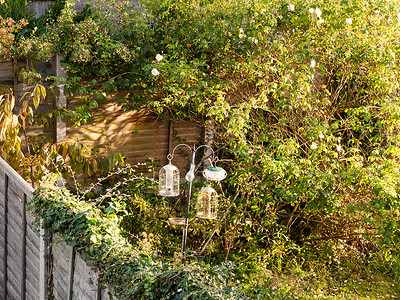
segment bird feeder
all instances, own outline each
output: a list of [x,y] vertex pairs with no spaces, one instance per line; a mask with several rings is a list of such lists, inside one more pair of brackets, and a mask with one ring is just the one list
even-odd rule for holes
[[227,175],[226,171],[223,168],[219,167],[209,167],[203,171],[203,175],[207,180],[212,181],[219,181],[224,180]]
[[209,219],[214,219],[217,217],[218,195],[216,191],[212,188],[209,186],[205,186],[198,192],[196,210],[196,216],[200,218]]
[[180,174],[179,169],[170,163],[161,168],[159,172],[159,195],[169,197],[174,197],[179,195],[180,191]]

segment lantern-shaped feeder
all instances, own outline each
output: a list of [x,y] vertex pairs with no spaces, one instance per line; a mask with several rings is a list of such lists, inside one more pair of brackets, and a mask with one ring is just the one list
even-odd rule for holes
[[218,195],[216,191],[208,185],[204,187],[198,192],[196,210],[197,211],[196,216],[200,218],[209,219],[215,219],[217,216],[218,199]]
[[180,191],[180,174],[179,169],[170,163],[166,165],[160,169],[159,176],[159,195],[169,197],[174,197],[179,195]]
[[227,175],[226,171],[223,168],[219,167],[209,167],[203,171],[203,174],[206,179],[210,181],[220,181],[224,179]]

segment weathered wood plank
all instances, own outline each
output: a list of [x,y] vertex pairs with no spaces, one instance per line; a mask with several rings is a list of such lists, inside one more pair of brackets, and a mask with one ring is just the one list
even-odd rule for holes
[[19,197],[15,195],[12,191],[9,191],[8,198],[8,205],[9,217],[16,219],[20,222],[22,222],[22,214],[23,206],[21,201]]
[[21,299],[20,292],[19,294],[18,288],[13,282],[9,281],[7,283],[7,299]]
[[36,295],[34,298],[38,300],[40,282],[39,260],[33,260],[28,254],[27,256],[27,268],[26,281],[26,285],[27,295],[32,295],[32,296]]
[[27,244],[29,240],[31,249],[29,250],[33,251],[35,250],[40,251],[40,238],[28,225],[27,232]]
[[35,284],[33,284],[29,281],[27,281],[26,286],[27,291],[26,292],[26,299],[29,300],[29,299],[34,300],[38,300],[39,298],[39,292],[38,294],[39,288],[39,283]]
[[22,266],[18,266],[16,261],[15,260],[12,256],[9,256],[8,261],[7,280],[7,289],[8,295],[10,299],[21,299],[21,293],[20,288],[22,279],[22,275],[20,271]]
[[27,272],[26,277],[27,281],[33,283],[31,284],[39,285],[40,268],[39,267],[39,258],[27,253],[27,257],[26,255],[27,261],[26,267]]
[[22,243],[22,231],[20,227],[19,228],[19,224],[12,219],[9,219],[8,227],[8,231],[7,232],[8,236],[7,243],[8,241],[8,246],[12,248],[13,252],[14,253],[8,253],[9,256],[14,255],[22,256],[21,255],[22,251],[21,247]]
[[24,194],[26,194],[24,190],[22,188],[21,190],[20,183],[17,181],[9,181],[9,192],[12,192],[16,198],[20,200],[18,201],[22,203],[22,201]]

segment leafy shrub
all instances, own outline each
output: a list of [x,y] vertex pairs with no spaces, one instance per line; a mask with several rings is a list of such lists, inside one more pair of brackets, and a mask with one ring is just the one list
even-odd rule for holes
[[117,200],[104,205],[98,208],[93,204],[78,199],[67,190],[54,185],[55,176],[49,176],[35,192],[31,207],[36,217],[37,226],[42,221],[42,226],[52,233],[60,232],[64,240],[76,249],[89,264],[99,267],[102,280],[110,285],[115,296],[122,299],[246,299],[247,297],[234,273],[235,268],[232,263],[224,263],[213,267],[209,265],[198,263],[192,263],[186,266],[174,262],[152,253],[138,251],[136,245],[128,243],[123,237],[120,225],[124,213],[124,209]]

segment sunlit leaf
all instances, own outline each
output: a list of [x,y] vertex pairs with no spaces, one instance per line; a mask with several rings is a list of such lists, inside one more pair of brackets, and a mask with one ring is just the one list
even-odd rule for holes
[[37,86],[35,86],[35,87],[32,94],[32,98],[35,109],[37,109],[40,103],[40,97],[41,95],[40,96],[41,91],[40,93],[40,88]]

